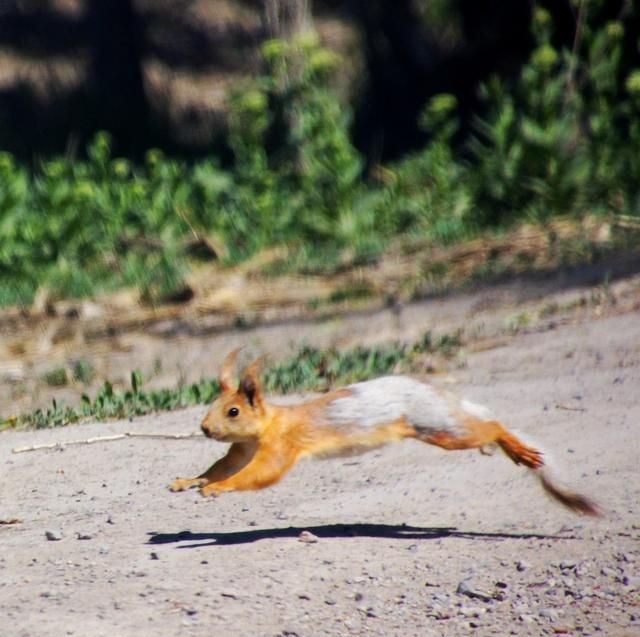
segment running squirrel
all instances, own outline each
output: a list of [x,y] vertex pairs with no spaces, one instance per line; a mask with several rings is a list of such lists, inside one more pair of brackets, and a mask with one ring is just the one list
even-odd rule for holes
[[307,457],[330,457],[360,454],[389,443],[411,438],[449,450],[476,449],[482,451],[495,444],[516,464],[522,464],[536,475],[545,491],[566,507],[579,514],[599,516],[598,507],[589,499],[562,486],[552,477],[540,451],[526,444],[498,422],[486,407],[461,399],[437,387],[407,376],[397,375],[380,377],[335,390],[301,404],[286,406],[270,404],[264,400],[259,374],[260,358],[245,369],[238,385],[234,381],[234,371],[239,349],[226,356],[220,377],[221,394],[212,404],[201,425],[205,435],[218,441],[231,443],[228,453],[199,476],[189,479],[177,479],[169,486],[173,492],[199,486],[203,496],[218,495],[227,491],[260,489],[275,484],[301,459]]

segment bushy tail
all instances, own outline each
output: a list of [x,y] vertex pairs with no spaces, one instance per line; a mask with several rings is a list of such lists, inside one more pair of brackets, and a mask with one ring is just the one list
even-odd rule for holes
[[598,517],[602,515],[601,511],[594,501],[561,485],[550,476],[548,469],[545,467],[540,469],[536,470],[536,474],[540,481],[542,486],[546,492],[559,502],[574,512],[579,514]]
[[542,452],[524,443],[509,431],[501,427],[502,430],[495,441],[514,463],[523,465],[530,469],[540,481],[545,491],[557,501],[575,513],[592,516],[600,516],[601,512],[599,508],[592,500],[561,485],[552,475],[544,461]]

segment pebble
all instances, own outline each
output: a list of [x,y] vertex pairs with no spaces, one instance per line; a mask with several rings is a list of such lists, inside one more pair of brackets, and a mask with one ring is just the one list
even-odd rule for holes
[[588,564],[584,562],[582,562],[575,567],[574,574],[578,577],[583,577],[588,574],[590,569]]
[[229,590],[225,590],[220,592],[220,596],[231,599],[238,599],[239,595],[236,591]]
[[45,536],[47,540],[52,541],[57,541],[62,540],[63,535],[62,534],[61,530],[57,529],[51,529],[45,531]]
[[90,540],[94,537],[90,534],[81,532],[77,532],[75,537],[79,540]]
[[635,576],[625,575],[622,580],[625,585],[636,588],[640,588],[640,576]]
[[556,622],[559,617],[558,611],[552,608],[542,608],[539,612],[540,616],[552,622]]
[[609,577],[615,576],[617,574],[616,570],[609,567],[602,567],[601,571],[600,571],[602,575]]
[[427,611],[426,616],[432,618],[440,620],[445,620],[451,618],[451,614],[449,610],[441,608],[432,608]]
[[318,542],[319,538],[308,530],[303,530],[298,537],[298,541],[309,544]]
[[486,609],[482,607],[469,607],[463,606],[458,609],[458,614],[468,618],[479,618],[482,614],[486,613]]
[[490,601],[492,598],[492,596],[484,592],[472,589],[467,582],[463,580],[457,585],[456,593],[461,594],[473,599],[479,599],[485,601]]
[[519,560],[516,564],[516,567],[517,571],[522,572],[530,568],[530,564],[523,560]]

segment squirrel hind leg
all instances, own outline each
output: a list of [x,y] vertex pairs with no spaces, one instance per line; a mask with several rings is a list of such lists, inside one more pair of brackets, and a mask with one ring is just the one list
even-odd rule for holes
[[514,463],[523,465],[529,468],[536,469],[544,465],[541,452],[523,442],[496,420],[484,420],[471,416],[466,415],[461,419],[460,430],[450,430],[419,432],[417,437],[423,441],[440,447],[447,450],[457,450],[477,448],[482,453],[490,455],[489,449],[498,445]]

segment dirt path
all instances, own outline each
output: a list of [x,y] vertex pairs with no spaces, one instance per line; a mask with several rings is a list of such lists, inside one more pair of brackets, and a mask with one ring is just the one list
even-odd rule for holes
[[[640,635],[640,400],[640,320],[636,311],[590,319],[583,315],[522,331],[489,350],[467,352],[465,367],[452,370],[455,390],[492,407],[504,420],[550,449],[568,481],[599,500],[608,512],[604,520],[578,519],[549,501],[536,483],[499,454],[489,458],[473,452],[447,453],[410,441],[357,458],[302,463],[279,485],[260,492],[231,494],[207,501],[196,492],[170,494],[165,487],[175,476],[196,473],[224,451],[223,445],[202,439],[179,441],[137,439],[13,455],[14,447],[128,431],[192,432],[204,410],[197,408],[124,422],[95,423],[61,429],[0,433],[0,520],[21,519],[21,523],[0,526],[0,633],[9,637],[77,635],[245,635],[249,636],[410,635]],[[408,335],[448,316],[464,317],[487,337],[499,335],[497,327],[534,309],[492,303],[488,294],[482,307],[478,298],[464,297],[408,308],[402,317]],[[371,342],[396,329],[386,315],[386,331],[374,316],[363,324],[360,337]],[[305,529],[319,538],[307,544],[298,539]]]

